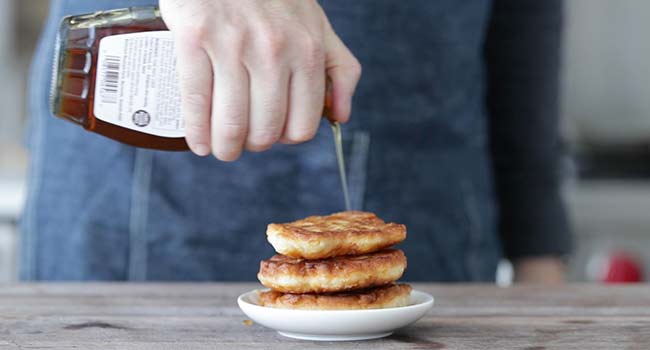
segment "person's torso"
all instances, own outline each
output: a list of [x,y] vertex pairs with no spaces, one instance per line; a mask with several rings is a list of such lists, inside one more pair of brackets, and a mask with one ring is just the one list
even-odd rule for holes
[[[172,153],[133,149],[52,117],[47,108],[47,91],[54,34],[61,16],[129,6],[156,4],[153,0],[99,1],[52,0],[51,15],[35,62],[30,86],[32,129],[30,144],[34,156],[29,204],[22,224],[29,244],[39,248],[28,259],[22,275],[27,278],[70,279],[152,279],[249,280],[255,278],[259,260],[273,254],[264,234],[267,223],[288,221],[309,215],[330,213],[344,209],[331,134],[324,122],[315,140],[299,146],[278,146],[263,154],[246,154],[236,163],[224,163],[186,153]],[[491,280],[499,254],[484,108],[482,44],[490,2],[362,0],[323,0],[322,5],[339,35],[361,62],[365,71],[355,96],[352,121],[344,127],[350,186],[354,208],[372,211],[387,220],[402,222],[408,226],[408,239],[401,245],[409,259],[406,280]]]

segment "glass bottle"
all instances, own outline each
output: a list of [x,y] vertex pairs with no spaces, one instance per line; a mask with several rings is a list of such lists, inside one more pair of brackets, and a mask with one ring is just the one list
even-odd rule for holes
[[153,149],[178,151],[189,149],[184,139],[184,127],[179,108],[179,96],[171,34],[162,20],[158,7],[134,7],[66,17],[61,21],[56,42],[51,95],[51,108],[54,115],[83,126],[85,129],[133,146]]

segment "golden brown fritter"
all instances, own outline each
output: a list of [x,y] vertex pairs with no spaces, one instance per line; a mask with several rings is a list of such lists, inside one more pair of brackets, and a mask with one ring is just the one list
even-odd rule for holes
[[349,292],[322,294],[291,294],[274,291],[263,291],[259,292],[259,305],[269,307],[289,309],[318,310],[332,310],[375,309],[408,306],[410,302],[410,293],[412,288],[407,284],[389,284],[387,285]]
[[373,213],[357,211],[346,211],[326,216],[312,216],[286,224],[269,224],[267,228],[267,236],[268,240],[278,253],[296,258],[313,259],[320,259],[343,255],[349,255],[364,254],[380,250],[389,247],[402,241],[406,238],[406,228],[403,224],[386,223]]
[[309,260],[278,255],[261,262],[258,278],[263,285],[277,291],[287,293],[317,293],[338,292],[387,284],[400,278],[404,271],[407,263],[405,255],[401,250],[393,249],[386,249],[381,251],[363,255],[345,256],[339,256],[327,259]]

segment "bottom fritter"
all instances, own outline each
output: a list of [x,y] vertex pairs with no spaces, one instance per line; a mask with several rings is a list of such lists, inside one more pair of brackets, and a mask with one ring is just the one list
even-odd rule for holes
[[271,290],[259,292],[259,304],[263,306],[287,309],[318,310],[341,310],[364,309],[376,309],[409,306],[410,300],[411,286],[407,284],[389,284],[387,285],[348,292],[321,294],[297,294],[283,293]]

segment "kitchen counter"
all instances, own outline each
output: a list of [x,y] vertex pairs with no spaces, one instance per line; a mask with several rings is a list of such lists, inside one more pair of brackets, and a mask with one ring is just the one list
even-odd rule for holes
[[321,343],[284,338],[271,330],[255,324],[250,325],[236,304],[236,297],[243,292],[260,287],[256,284],[193,283],[189,284],[142,284],[93,283],[89,284],[25,284],[0,286],[0,349],[163,349],[332,349],[538,349],[650,349],[650,285],[620,286],[576,285],[555,288],[521,287],[500,288],[490,285],[461,285],[415,284],[415,288],[431,293],[437,299],[433,309],[420,321],[384,339],[358,342]]

